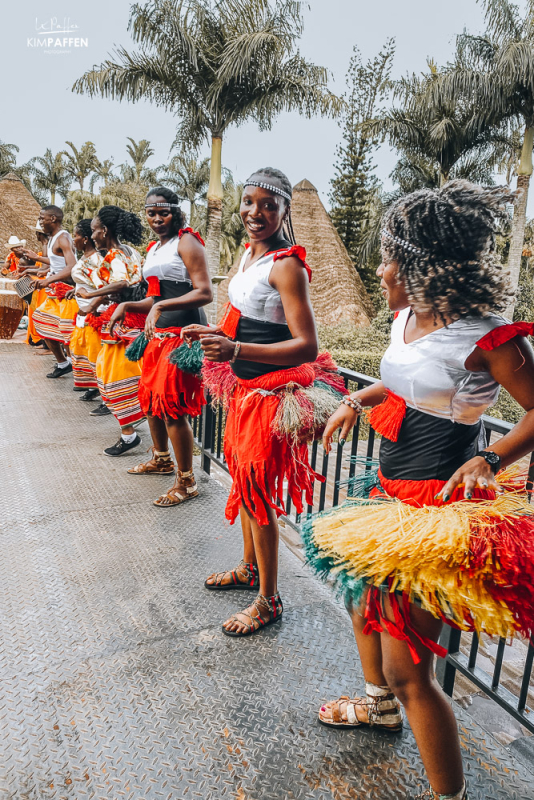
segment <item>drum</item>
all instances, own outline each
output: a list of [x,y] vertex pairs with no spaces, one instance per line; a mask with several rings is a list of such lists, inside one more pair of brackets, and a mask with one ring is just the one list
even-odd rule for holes
[[12,338],[19,324],[24,312],[26,306],[25,302],[14,289],[15,280],[0,277],[0,339],[8,339]]

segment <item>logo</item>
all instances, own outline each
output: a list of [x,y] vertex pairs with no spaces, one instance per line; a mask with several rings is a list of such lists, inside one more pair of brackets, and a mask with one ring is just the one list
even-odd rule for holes
[[40,50],[47,54],[61,54],[70,53],[73,48],[87,48],[89,45],[89,39],[79,35],[79,26],[68,17],[59,18],[57,17],[52,17],[42,21],[35,17],[35,35],[27,37],[27,47]]

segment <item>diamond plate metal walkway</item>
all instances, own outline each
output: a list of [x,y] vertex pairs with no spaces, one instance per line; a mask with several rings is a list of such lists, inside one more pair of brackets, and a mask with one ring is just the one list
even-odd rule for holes
[[[409,729],[396,737],[367,731],[333,731],[317,725],[316,712],[321,700],[363,688],[362,672],[353,651],[349,619],[285,547],[281,554],[281,590],[287,610],[282,623],[251,640],[232,640],[220,634],[220,623],[246,599],[239,593],[210,594],[201,587],[206,574],[240,559],[239,532],[223,524],[224,489],[199,472],[202,496],[181,509],[159,510],[149,502],[168,485],[168,478],[127,476],[124,470],[139,459],[139,453],[114,461],[101,454],[117,433],[113,419],[89,418],[87,404],[79,402],[70,379],[44,380],[52,359],[38,357],[23,345],[0,345],[0,595],[1,599],[0,696],[0,800],[84,799],[180,800],[189,798],[251,800],[398,800],[412,796],[423,783],[419,757]],[[472,797],[480,800],[533,800],[533,777],[461,710],[457,710]]]

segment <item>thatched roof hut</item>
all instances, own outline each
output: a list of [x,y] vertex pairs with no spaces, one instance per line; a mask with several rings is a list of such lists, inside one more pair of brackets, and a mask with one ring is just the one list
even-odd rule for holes
[[[349,256],[313,184],[305,178],[293,188],[292,217],[297,242],[307,249],[307,259],[313,271],[313,277],[310,289],[311,299],[317,323],[330,326],[345,322],[360,326],[367,326],[373,314],[373,307],[362,281]],[[239,260],[232,268],[228,276],[218,287],[218,306],[220,312],[227,301],[227,288],[229,281],[238,269]]]
[[20,239],[26,239],[28,247],[35,249],[38,245],[35,233],[35,225],[39,216],[40,206],[15,173],[9,173],[0,182],[0,261],[3,261],[9,251],[6,244],[10,236],[15,235]]

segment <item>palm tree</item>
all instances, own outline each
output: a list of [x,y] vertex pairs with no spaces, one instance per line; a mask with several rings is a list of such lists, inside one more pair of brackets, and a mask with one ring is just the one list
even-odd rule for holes
[[89,141],[85,142],[79,150],[72,142],[68,141],[65,143],[70,147],[71,151],[62,151],[65,158],[65,170],[70,177],[79,184],[80,191],[84,191],[84,181],[95,172],[99,163],[96,153],[95,145]]
[[163,181],[175,191],[181,199],[189,202],[190,210],[189,219],[191,225],[196,215],[196,205],[200,197],[205,200],[210,178],[210,163],[208,157],[199,161],[193,156],[188,156],[183,153],[179,153],[173,156],[166,171],[162,175]]
[[32,176],[37,189],[50,192],[51,203],[55,205],[56,193],[60,194],[64,199],[68,193],[72,180],[66,170],[63,152],[53,155],[51,150],[48,147],[44,155],[32,158],[27,166],[28,170]]
[[413,75],[402,78],[394,84],[394,97],[401,102],[386,112],[379,118],[368,123],[372,130],[378,130],[401,155],[401,160],[393,176],[405,180],[409,177],[412,186],[441,186],[454,177],[490,178],[493,167],[509,143],[505,126],[489,127],[480,124],[481,114],[478,104],[465,99],[461,102],[434,92],[433,88],[439,83],[445,72],[429,61],[429,71],[421,75]]
[[229,128],[254,118],[262,131],[270,128],[275,117],[284,110],[297,110],[309,117],[318,113],[331,114],[339,111],[342,102],[327,89],[328,71],[305,60],[295,47],[303,28],[300,0],[221,0],[215,4],[207,0],[150,0],[132,7],[129,28],[139,49],[133,53],[119,47],[115,60],[109,60],[87,72],[74,84],[73,91],[133,101],[148,99],[180,116],[181,120],[175,142],[194,149],[211,139],[210,180],[207,197],[208,208],[207,258],[212,275],[218,274],[223,196],[221,154],[223,137]]
[[119,166],[122,180],[145,186],[158,183],[158,178],[159,168],[153,169],[147,167],[145,162],[156,153],[148,140],[144,139],[137,142],[131,137],[126,137],[130,143],[127,145],[126,150],[132,161],[132,164],[123,164]]
[[[523,127],[521,154],[517,168],[517,194],[515,202],[508,265],[514,288],[518,286],[525,232],[528,194],[533,167],[534,125],[534,0],[527,0],[525,12],[521,13],[517,5],[509,0],[481,0],[485,8],[486,32],[481,37],[463,33],[458,40],[458,51],[461,56],[434,88],[433,95],[446,102],[463,102],[467,96],[478,104],[481,111],[481,126],[491,127],[506,122]],[[511,316],[514,308],[513,303],[505,312]]]
[[105,188],[106,188],[114,176],[114,166],[113,159],[106,159],[101,162],[99,160],[95,167],[89,183],[89,188],[91,192],[93,192],[96,184],[101,179]]
[[0,140],[0,177],[2,177],[14,169],[16,165],[16,155],[19,151],[18,145],[6,143]]

